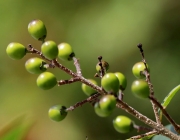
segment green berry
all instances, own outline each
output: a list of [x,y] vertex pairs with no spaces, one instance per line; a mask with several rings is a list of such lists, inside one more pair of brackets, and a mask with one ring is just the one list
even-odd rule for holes
[[[82,85],[82,89],[84,93],[88,96],[90,96],[96,93],[97,91],[92,88],[89,86],[83,83]],[[88,79],[90,82],[96,85],[98,85],[96,81],[92,79]]]
[[101,68],[100,64],[101,62],[102,68],[103,68],[105,72],[109,69],[109,64],[105,61],[101,60],[103,61],[97,63],[96,68],[97,72],[101,73],[99,72],[101,72]]
[[101,117],[106,117],[110,115],[112,111],[107,112],[106,110],[106,112],[101,109],[99,103],[100,102],[96,102],[94,106],[94,109],[96,114]]
[[73,51],[71,46],[67,43],[62,43],[58,45],[58,51],[59,49],[58,57],[62,60],[67,61],[71,61],[72,59],[75,55]]
[[106,73],[101,80],[101,83],[102,87],[106,90],[104,91],[116,93],[119,91],[119,81],[117,77],[114,73]]
[[39,58],[35,57],[36,58],[30,58],[30,59],[26,61],[25,66],[26,70],[32,74],[39,74],[47,70],[46,69],[46,68],[43,67],[44,64],[46,64],[46,62]]
[[99,104],[100,107],[102,111],[103,109],[103,112],[112,112],[116,106],[116,97],[115,99],[114,95],[105,95],[100,99]]
[[127,81],[125,76],[121,73],[120,72],[116,72],[115,74],[119,80],[120,85],[120,89],[122,90],[126,90],[125,89],[127,85]]
[[[134,65],[132,69],[133,74],[136,78],[141,79],[145,78],[145,75],[141,73],[145,70],[145,64],[142,62],[138,62],[135,64]],[[148,64],[147,66],[148,70],[150,70]]]
[[67,115],[66,107],[61,105],[56,105],[52,107],[49,109],[49,110],[48,114],[50,119],[54,121],[57,121],[58,122],[63,120]]
[[140,79],[135,81],[132,83],[131,89],[135,96],[139,97],[140,98],[148,98],[149,94],[150,93],[148,83],[144,80]]
[[9,57],[15,60],[17,60],[21,59],[26,55],[26,51],[27,51],[24,45],[23,45],[19,43],[14,42],[10,43],[7,47],[6,52]]
[[119,115],[121,116],[117,116],[113,121],[113,125],[116,131],[118,131],[120,133],[127,133],[133,130],[133,124],[131,120],[132,119],[127,118],[129,117],[123,116]]
[[46,28],[44,24],[41,20],[36,19],[36,20],[31,21],[28,25],[28,31],[31,36],[35,39],[42,41],[46,38],[47,33]]
[[56,77],[54,76],[55,75],[49,72],[43,72],[45,73],[41,73],[37,79],[37,86],[41,88],[42,89],[47,90],[53,88],[57,83]]
[[44,56],[51,60],[56,58],[58,55],[58,48],[55,42],[53,41],[47,41],[43,43],[41,47],[41,50]]

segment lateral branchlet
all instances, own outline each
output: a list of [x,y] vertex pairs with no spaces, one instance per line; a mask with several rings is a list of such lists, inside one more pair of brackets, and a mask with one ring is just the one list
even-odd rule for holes
[[76,78],[72,78],[69,80],[61,80],[57,82],[59,87],[61,85],[62,85],[75,83],[76,82],[81,80],[77,77]]
[[72,111],[76,108],[82,106],[84,104],[89,102],[90,103],[94,100],[95,100],[102,94],[99,93],[97,93],[93,95],[84,100],[79,102],[74,105],[69,107],[70,108],[65,109],[68,111]]
[[[149,71],[148,70],[147,65],[144,54],[142,47],[142,44],[141,43],[136,46],[139,48],[142,58],[142,62],[143,62],[145,66],[145,71],[144,69],[143,74],[145,74],[147,83],[148,83],[149,88],[150,92],[150,95],[154,96],[154,94],[153,85],[151,84]],[[154,113],[156,120],[157,123],[160,124],[161,124],[161,122],[158,112],[158,107],[155,103],[150,100],[151,102]]]

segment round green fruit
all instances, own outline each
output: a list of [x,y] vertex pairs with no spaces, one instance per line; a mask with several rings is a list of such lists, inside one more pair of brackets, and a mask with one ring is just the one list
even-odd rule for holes
[[100,64],[101,62],[102,67],[105,72],[109,69],[109,64],[105,61],[101,60],[103,61],[97,63],[96,68],[97,72],[101,73],[99,72],[101,72],[101,68]]
[[120,85],[120,89],[122,90],[126,90],[125,89],[127,85],[127,81],[125,76],[121,73],[120,72],[116,72],[115,74],[119,80]]
[[28,25],[28,31],[31,36],[35,39],[42,41],[46,38],[47,32],[46,28],[44,24],[41,20],[36,19],[36,20],[31,21]]
[[[134,65],[132,69],[133,74],[136,78],[141,79],[145,78],[145,75],[141,73],[146,69],[144,68],[146,68],[144,63],[142,62],[138,62],[135,64]],[[147,64],[148,72],[150,70],[148,65]]]
[[[84,93],[88,96],[90,96],[98,92],[89,86],[83,83],[82,85],[82,89]],[[96,81],[92,79],[88,79],[90,82],[96,85],[98,85]]]
[[73,51],[71,46],[67,43],[62,43],[58,45],[58,52],[59,50],[58,56],[61,60],[68,61],[72,60],[72,59],[75,55]]
[[49,59],[51,60],[56,58],[58,55],[58,48],[55,42],[53,41],[47,41],[43,43],[41,47],[41,50],[44,56]]
[[24,45],[21,44],[16,42],[14,42],[10,43],[7,47],[6,52],[9,57],[15,60],[17,60],[21,59],[26,55],[26,51],[27,51]]
[[114,73],[106,73],[101,80],[101,83],[102,87],[106,90],[104,91],[116,93],[119,91],[119,81],[117,77]]
[[67,115],[66,107],[61,105],[56,105],[52,107],[49,109],[49,110],[48,114],[50,119],[57,122],[62,121]]
[[123,116],[119,115],[121,116],[117,116],[113,121],[113,125],[116,131],[118,131],[120,133],[127,133],[133,130],[133,124],[131,120],[132,119],[127,118],[129,117]]
[[148,98],[150,93],[148,84],[145,80],[139,79],[140,80],[135,80],[132,84],[131,89],[135,96],[139,97],[140,98]]
[[46,62],[39,58],[35,57],[36,58],[30,58],[30,59],[26,61],[25,66],[26,70],[32,74],[39,74],[47,70],[46,69],[46,68],[43,67],[44,64],[46,64]]
[[100,99],[99,104],[100,107],[103,112],[107,112],[108,114],[108,112],[112,112],[116,106],[116,99],[114,95],[105,95]]
[[54,76],[55,75],[49,72],[44,72],[42,73],[41,73],[37,79],[37,86],[41,88],[42,89],[47,90],[53,88],[57,83],[56,77]]
[[101,109],[99,103],[100,102],[96,102],[94,106],[94,109],[96,114],[101,117],[106,117],[110,115],[112,111],[107,112],[106,110],[106,112]]

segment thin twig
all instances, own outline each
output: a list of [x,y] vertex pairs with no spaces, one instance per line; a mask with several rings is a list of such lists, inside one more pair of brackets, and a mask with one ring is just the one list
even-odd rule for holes
[[98,64],[100,66],[100,70],[98,72],[98,76],[95,74],[96,77],[100,77],[101,78],[106,74],[107,68],[108,66],[109,68],[109,64],[105,61],[102,60],[102,56],[99,56],[98,59],[99,62],[97,63],[96,68]]
[[82,74],[79,61],[76,57],[73,57],[74,64],[76,68],[77,74],[78,76],[82,76]]
[[118,98],[119,100],[123,100],[124,94],[122,90],[120,89],[118,93]]
[[79,77],[74,77],[76,78],[72,78],[68,80],[61,80],[57,81],[58,85],[58,86],[67,84],[71,84],[75,82],[80,81]]
[[28,52],[30,53],[34,53],[40,55],[38,56],[42,56],[40,57],[47,61],[51,62],[51,60],[50,60],[44,56],[41,52],[36,49],[30,44],[28,46]]
[[156,118],[156,120],[159,124],[161,123],[158,111],[158,107],[157,109],[158,106],[162,111],[167,120],[172,124],[177,132],[180,133],[180,127],[171,117],[167,112],[162,106],[156,99],[154,96],[153,86],[150,80],[150,75],[148,70],[146,61],[144,57],[143,49],[142,48],[142,44],[139,44],[138,47],[139,48],[142,55],[142,60],[144,63],[146,68],[144,72],[144,73],[146,77],[146,79],[148,83],[150,91],[150,95],[149,97],[153,106]]
[[142,131],[147,131],[148,132],[153,130],[153,129],[148,127],[136,125],[137,124],[133,123],[133,127],[139,132]]
[[105,73],[102,62],[102,56],[100,56],[98,57],[99,63],[97,64],[101,67],[100,74],[101,79],[105,74]]
[[166,118],[174,127],[177,132],[180,133],[180,125],[177,124],[171,117],[163,107],[153,96],[149,96],[149,100],[150,99],[160,108],[163,113],[163,114]]
[[91,102],[99,97],[101,94],[97,93],[93,95],[82,101],[75,104],[76,105],[70,106],[70,107],[65,110],[67,111],[72,111],[76,108],[79,107],[88,102]]
[[[145,72],[146,80],[149,86],[150,91],[150,95],[153,96],[154,96],[154,94],[153,85],[151,84],[149,70],[148,72],[147,64],[145,59],[144,54],[142,47],[142,44],[138,44],[137,47],[139,48],[142,58],[142,62],[144,63],[145,67]],[[158,111],[158,107],[154,104],[155,103],[150,100],[151,103],[153,108],[156,120],[157,123],[160,124],[161,124],[161,122]]]

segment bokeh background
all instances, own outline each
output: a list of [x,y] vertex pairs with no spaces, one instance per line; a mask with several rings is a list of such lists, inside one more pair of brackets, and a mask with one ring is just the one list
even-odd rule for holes
[[[81,91],[81,83],[76,83],[59,87],[58,86],[48,91],[43,91],[36,86],[36,79],[38,75],[31,75],[25,69],[24,65],[27,59],[33,55],[26,55],[22,60],[16,61],[10,59],[5,52],[7,45],[11,42],[19,42],[25,45],[31,44],[40,50],[41,42],[35,40],[28,34],[27,27],[28,23],[34,19],[40,19],[45,23],[48,32],[47,36],[47,40],[53,40],[58,44],[62,42],[67,42],[72,45],[78,59],[79,57],[83,75],[87,78],[92,78],[96,72],[95,67],[99,54],[110,64],[110,72],[115,72],[120,71],[127,77],[128,85],[125,91],[125,101],[139,111],[154,120],[154,116],[149,100],[142,100],[134,97],[130,90],[131,84],[135,79],[131,71],[133,64],[141,60],[140,54],[136,46],[139,43],[143,43],[146,59],[151,69],[151,79],[154,86],[155,94],[159,101],[162,101],[169,91],[180,83],[180,2],[173,0],[145,1],[139,0],[134,1],[118,0],[56,0],[50,1],[38,0],[34,1],[16,0],[8,0],[4,1],[0,0],[0,40],[1,44],[0,51],[0,123],[1,127],[17,116],[24,113],[28,115],[30,119],[35,121],[35,123],[28,133],[26,140],[85,140],[86,135],[91,140],[123,140],[136,134],[136,131],[126,134],[121,134],[115,131],[112,125],[112,120],[118,115],[125,115],[130,117],[138,124],[143,124],[122,110],[116,109],[111,116],[105,118],[101,118],[96,115],[91,105],[87,104],[69,113],[66,119],[59,123],[53,122],[48,118],[48,109],[55,104],[62,104],[68,107],[88,97]],[[167,110],[178,123],[180,123],[179,107],[180,95],[177,94],[172,103],[168,106]],[[59,80],[71,78],[63,72],[57,69],[51,70]],[[62,62],[62,64],[75,71],[73,62]],[[164,118],[163,123],[169,124]],[[100,79],[96,80],[100,83]]]

